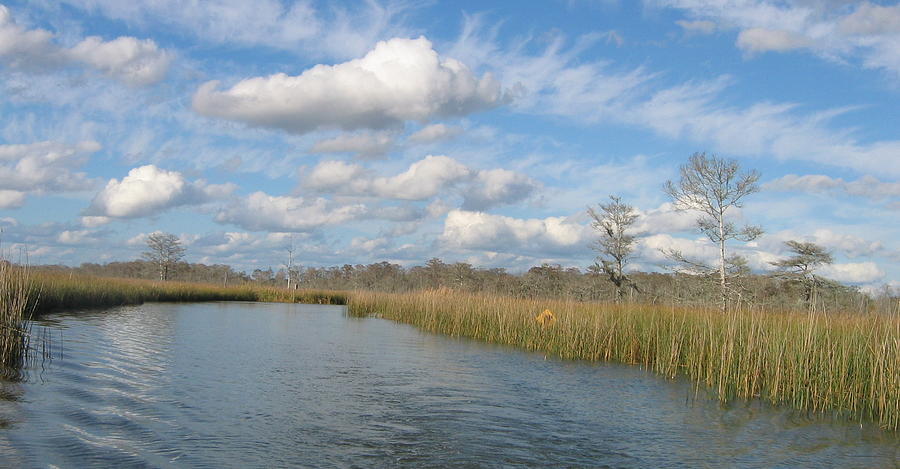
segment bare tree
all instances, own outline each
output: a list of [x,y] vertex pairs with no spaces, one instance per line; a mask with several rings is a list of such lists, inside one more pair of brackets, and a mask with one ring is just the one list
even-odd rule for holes
[[156,232],[149,235],[146,242],[149,250],[141,254],[144,259],[157,264],[159,273],[159,278],[163,281],[168,280],[170,270],[184,257],[185,249],[181,244],[177,236],[170,233]]
[[819,267],[833,262],[833,255],[822,247],[814,243],[790,240],[784,243],[794,255],[788,258],[770,263],[778,268],[777,276],[788,281],[798,283],[802,286],[805,304],[809,307],[817,288],[822,285],[829,283],[823,278],[815,275],[814,271]]
[[293,261],[294,245],[294,236],[292,233],[290,236],[290,246],[286,250],[288,253],[288,261],[286,265],[286,278],[287,288],[291,290],[292,284]]
[[719,246],[719,263],[720,307],[723,312],[727,311],[728,284],[726,242],[731,239],[746,241],[752,240],[763,234],[760,227],[750,225],[738,228],[726,218],[729,209],[742,207],[742,198],[759,190],[757,183],[760,175],[756,170],[742,171],[735,160],[721,159],[713,155],[708,157],[705,153],[695,153],[690,157],[688,162],[680,167],[680,181],[676,184],[671,181],[666,182],[664,189],[679,210],[696,210],[704,213],[697,221],[699,230]]
[[599,262],[599,268],[616,287],[615,301],[620,302],[626,285],[636,289],[634,283],[624,274],[624,269],[634,249],[635,236],[625,233],[638,217],[633,207],[623,202],[619,196],[610,195],[611,202],[604,204],[599,204],[599,211],[588,207],[588,213],[593,220],[592,225],[600,234],[600,238],[593,247],[601,254],[596,258]]

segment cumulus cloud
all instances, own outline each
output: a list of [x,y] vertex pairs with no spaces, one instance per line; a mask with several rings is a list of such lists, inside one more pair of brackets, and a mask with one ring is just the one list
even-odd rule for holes
[[327,160],[319,163],[307,174],[302,179],[304,188],[320,192],[343,192],[347,191],[354,192],[360,192],[365,191],[368,184],[364,177],[367,172],[362,166],[337,160]]
[[97,142],[87,141],[72,145],[49,141],[30,144],[18,144],[0,145],[0,185],[3,189],[0,193],[0,205],[10,208],[23,205],[25,194],[40,194],[83,191],[93,188],[97,182],[78,170],[86,163],[90,154],[97,152],[101,147]]
[[407,170],[393,176],[376,177],[360,165],[336,161],[322,161],[302,178],[301,187],[320,192],[329,192],[338,194],[376,197],[403,200],[428,200],[450,189],[457,189],[463,197],[463,208],[467,210],[483,210],[490,207],[518,202],[530,196],[541,187],[540,183],[524,174],[504,169],[474,170],[447,156],[430,155],[411,164]]
[[550,217],[542,219],[523,219],[463,210],[451,210],[446,217],[442,234],[440,240],[446,247],[471,250],[487,250],[499,252],[528,253],[563,253],[568,254],[585,251],[592,238],[590,227],[575,222],[567,217]]
[[445,187],[456,183],[469,177],[470,171],[466,166],[449,157],[443,156],[428,156],[423,159],[412,164],[407,171],[392,177],[375,178],[371,184],[371,190],[376,195],[382,197],[410,200],[423,200],[435,196]]
[[697,219],[703,214],[697,211],[687,210],[676,210],[674,206],[670,203],[665,203],[656,208],[648,210],[635,209],[638,216],[631,228],[630,232],[637,235],[652,235],[664,233],[687,231],[695,231],[697,228]]
[[524,174],[504,169],[480,170],[464,194],[462,209],[478,211],[494,206],[514,203],[526,199],[535,191],[541,187],[538,182]]
[[390,132],[376,132],[372,133],[343,134],[336,137],[319,141],[312,146],[309,151],[311,153],[351,153],[362,159],[367,159],[381,157],[390,151],[394,143],[394,135]]
[[17,208],[21,207],[24,203],[26,194],[22,191],[10,190],[0,190],[0,208],[4,209]]
[[99,241],[96,232],[89,230],[66,230],[59,233],[57,237],[57,242],[66,245],[81,245],[95,243]]
[[171,53],[161,49],[151,40],[141,40],[131,37],[119,37],[110,41],[104,41],[99,37],[93,36],[86,38],[71,48],[66,48],[56,45],[53,41],[54,33],[41,29],[27,30],[16,24],[8,8],[0,4],[0,59],[10,66],[27,70],[55,69],[74,64],[81,64],[111,77],[132,85],[146,85],[160,81],[168,70],[171,60]]
[[843,282],[854,284],[877,282],[885,277],[885,273],[873,262],[863,262],[861,263],[853,263],[833,264],[824,266],[819,269],[819,273],[824,277]]
[[666,264],[671,263],[670,259],[665,256],[664,251],[676,250],[681,252],[686,258],[712,265],[717,265],[719,258],[718,248],[706,238],[695,238],[691,239],[676,237],[664,233],[660,233],[638,238],[637,251],[640,258],[648,261]]
[[154,215],[174,207],[201,204],[228,196],[235,188],[234,184],[211,185],[202,180],[189,182],[178,172],[161,169],[153,165],[147,165],[130,170],[127,176],[121,180],[113,179],[95,196],[90,206],[85,211],[88,223],[96,223],[112,218],[134,218]]
[[415,143],[431,143],[449,139],[458,135],[462,132],[462,128],[455,126],[450,126],[439,123],[426,126],[410,135],[408,141]]
[[838,233],[828,229],[818,229],[813,232],[812,237],[814,242],[827,248],[835,249],[844,253],[851,258],[856,257],[872,255],[884,249],[884,245],[878,241],[869,241],[857,236],[842,233]]
[[306,232],[325,226],[336,225],[360,218],[368,212],[363,204],[337,205],[323,198],[308,199],[303,197],[273,196],[258,191],[234,201],[220,210],[216,216],[216,221],[220,223],[230,223],[252,231]]
[[193,107],[199,114],[241,122],[254,126],[278,128],[294,133],[303,134],[320,128],[377,129],[398,125],[409,120],[425,122],[435,118],[464,115],[499,105],[505,100],[499,83],[487,74],[478,79],[465,64],[451,58],[441,58],[424,37],[416,39],[397,38],[380,42],[362,58],[335,65],[318,65],[297,76],[289,76],[283,73],[243,80],[226,90],[219,90],[219,81],[204,83],[193,96]]
[[404,200],[424,200],[435,196],[443,190],[469,178],[471,172],[467,167],[449,157],[429,155],[423,159],[413,163],[405,172],[389,177],[371,177],[362,166],[338,161],[322,161],[303,179],[302,186],[307,189],[351,195],[371,196]]
[[148,39],[142,40],[131,37],[120,37],[110,41],[103,41],[100,37],[92,36],[83,40],[67,52],[70,57],[95,69],[109,76],[134,85],[146,85],[158,82],[166,75],[172,55],[160,49],[154,41]]

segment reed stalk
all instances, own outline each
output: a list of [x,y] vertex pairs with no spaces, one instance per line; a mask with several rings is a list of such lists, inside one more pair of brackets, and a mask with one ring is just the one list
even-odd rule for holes
[[[886,429],[900,429],[900,317],[879,315],[729,311],[726,315],[715,309],[662,308],[658,306],[587,303],[553,300],[527,300],[444,290],[400,294],[354,292],[349,301],[350,315],[374,316],[412,324],[429,331],[519,347],[567,359],[602,360],[638,365],[667,377],[684,376],[713,391],[721,401],[757,398],[776,404],[786,404],[805,412],[831,412],[857,419],[874,421]],[[545,308],[553,312],[554,320],[548,323],[540,317]]]

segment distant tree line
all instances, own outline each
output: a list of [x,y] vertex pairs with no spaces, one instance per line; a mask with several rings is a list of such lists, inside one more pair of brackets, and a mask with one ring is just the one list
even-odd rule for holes
[[784,243],[791,256],[771,263],[776,269],[772,274],[752,274],[744,258],[727,252],[728,240],[750,241],[763,234],[761,227],[750,225],[737,228],[728,217],[729,211],[740,208],[745,197],[758,191],[759,172],[742,171],[736,161],[695,153],[680,169],[680,181],[668,181],[663,188],[678,210],[691,210],[700,214],[696,228],[718,247],[718,261],[712,265],[688,257],[673,248],[663,250],[671,265],[668,273],[627,272],[638,239],[631,228],[639,217],[637,211],[617,196],[610,196],[610,202],[587,209],[598,237],[594,247],[598,254],[595,262],[586,271],[549,264],[535,266],[520,274],[509,273],[503,268],[478,268],[463,262],[448,263],[433,257],[423,265],[407,268],[387,262],[326,267],[306,267],[295,264],[293,239],[283,268],[255,269],[248,273],[237,271],[226,265],[195,264],[183,262],[185,251],[176,235],[159,232],[150,234],[141,260],[103,264],[85,263],[78,267],[43,266],[47,269],[69,270],[90,275],[214,283],[224,285],[251,284],[297,288],[399,292],[446,288],[524,298],[564,298],[582,301],[625,301],[676,306],[703,306],[715,304],[724,312],[731,308],[762,310],[802,309],[812,311],[879,311],[900,314],[900,293],[886,285],[875,297],[815,274],[818,268],[833,261],[832,255],[825,249],[813,243],[791,240]]
[[[463,262],[448,263],[434,257],[422,265],[405,268],[398,264],[386,262],[326,267],[294,265],[289,274],[294,288],[349,290],[358,289],[397,292],[445,288],[523,298],[559,298],[580,301],[622,301],[675,306],[705,306],[717,303],[719,297],[718,272],[703,276],[679,272],[646,273],[634,272],[628,274],[628,279],[641,287],[622,293],[603,271],[593,267],[584,270],[552,264],[535,266],[522,273],[511,273],[502,268],[478,268]],[[813,288],[803,277],[790,272],[774,274],[746,274],[732,278],[732,288],[741,293],[732,299],[733,306],[743,309],[776,311],[787,309],[805,310],[811,298],[819,311],[896,312],[900,294],[886,286],[878,295],[869,295],[852,286],[817,277]],[[287,268],[255,269],[248,273],[235,270],[229,266],[178,262],[170,272],[170,280],[232,285],[247,284],[286,287],[288,276]],[[39,269],[48,269],[99,276],[158,279],[158,265],[149,261],[137,260],[103,264],[85,263],[77,267],[57,266],[38,266]]]

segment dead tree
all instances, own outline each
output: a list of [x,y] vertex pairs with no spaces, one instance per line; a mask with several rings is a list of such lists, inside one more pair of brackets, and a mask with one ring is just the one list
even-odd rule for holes
[[680,179],[677,184],[669,181],[665,184],[664,189],[679,210],[697,210],[703,214],[697,221],[699,230],[719,247],[719,263],[720,309],[727,312],[728,284],[726,242],[731,239],[746,241],[752,240],[763,234],[760,227],[750,225],[738,228],[727,217],[729,209],[741,207],[743,198],[759,190],[757,183],[760,175],[756,170],[742,171],[735,160],[721,159],[714,155],[708,156],[704,153],[695,153],[690,157],[688,162],[680,167]]
[[635,284],[627,276],[624,269],[634,249],[636,237],[626,232],[638,217],[633,207],[623,202],[619,196],[610,195],[611,202],[604,204],[599,204],[599,211],[588,207],[588,213],[593,220],[592,225],[600,234],[600,238],[592,247],[601,254],[597,258],[601,270],[615,286],[615,302],[620,301],[627,286],[636,288]]

